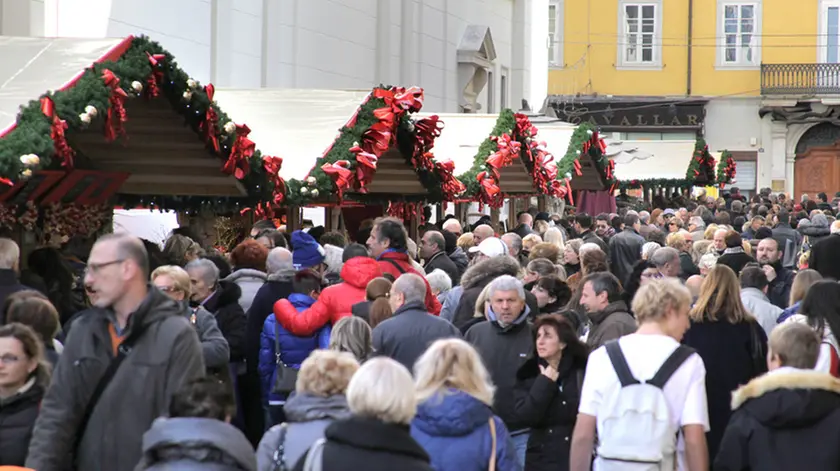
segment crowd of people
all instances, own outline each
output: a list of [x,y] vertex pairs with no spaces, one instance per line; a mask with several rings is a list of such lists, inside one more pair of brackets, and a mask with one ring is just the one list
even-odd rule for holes
[[619,214],[549,214],[533,209],[519,214],[515,228],[494,227],[488,216],[468,224],[453,217],[421,226],[417,243],[409,237],[401,220],[387,218],[365,221],[354,235],[315,227],[289,232],[262,220],[226,255],[203,247],[183,228],[171,235],[163,248],[125,234],[108,234],[88,246],[74,240],[62,249],[42,248],[29,254],[21,271],[20,249],[11,239],[0,240],[0,464],[43,471],[204,469],[261,471],[330,470],[540,471],[545,470],[840,470],[840,450],[829,441],[840,432],[840,323],[840,220],[835,220],[840,194],[830,202],[824,193],[795,202],[765,189],[749,200],[734,189],[723,197],[674,198],[665,208],[622,208]]

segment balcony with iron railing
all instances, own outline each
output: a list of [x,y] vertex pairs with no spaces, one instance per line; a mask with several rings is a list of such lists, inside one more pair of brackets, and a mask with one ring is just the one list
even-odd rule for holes
[[830,95],[840,95],[840,63],[814,63],[810,64],[761,64],[761,95],[809,96]]

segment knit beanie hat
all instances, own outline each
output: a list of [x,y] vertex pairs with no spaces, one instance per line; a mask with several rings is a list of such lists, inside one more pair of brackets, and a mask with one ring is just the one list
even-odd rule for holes
[[340,274],[343,264],[342,258],[344,249],[330,244],[325,244],[324,247],[325,253],[325,257],[324,261],[327,266],[327,272]]
[[299,269],[315,267],[323,262],[325,257],[325,251],[312,236],[305,232],[300,230],[292,232],[291,243],[294,248],[293,255],[293,264]]

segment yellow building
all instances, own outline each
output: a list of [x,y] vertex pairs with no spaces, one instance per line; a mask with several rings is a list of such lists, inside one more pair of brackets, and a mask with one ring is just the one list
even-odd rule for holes
[[[794,193],[840,192],[840,151],[829,147],[840,139],[840,30],[840,0],[549,0],[549,80],[547,105],[558,117],[572,122],[589,121],[598,124],[609,137],[629,141],[690,139],[703,135],[713,150],[733,150],[739,167],[738,187],[747,188],[769,187]],[[804,169],[816,169],[823,178],[807,177]]]

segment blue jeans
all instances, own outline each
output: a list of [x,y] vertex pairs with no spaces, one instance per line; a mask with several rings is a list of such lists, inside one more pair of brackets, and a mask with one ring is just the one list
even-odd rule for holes
[[521,467],[524,468],[525,464],[527,447],[528,441],[530,435],[529,432],[523,432],[518,434],[511,436],[516,452],[517,459]]

